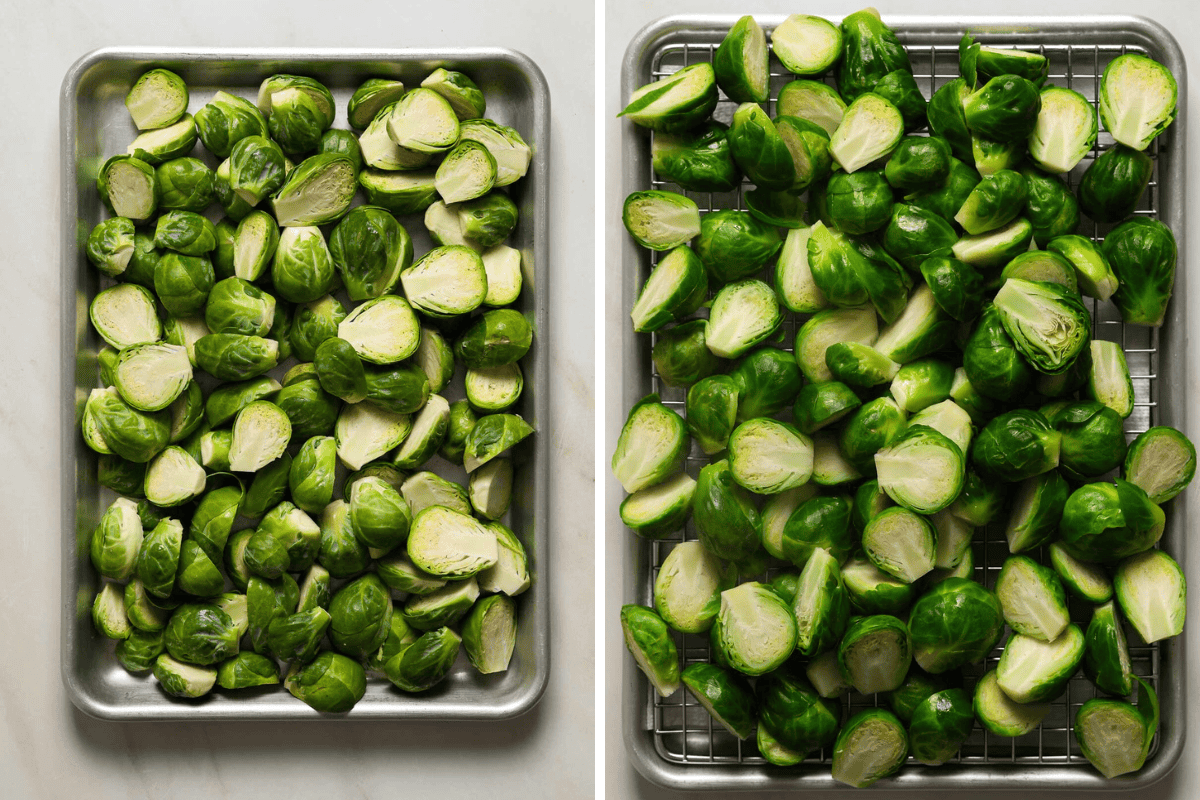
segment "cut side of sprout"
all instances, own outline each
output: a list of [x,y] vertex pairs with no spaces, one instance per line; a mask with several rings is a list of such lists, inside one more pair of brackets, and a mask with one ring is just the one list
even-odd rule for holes
[[1186,582],[1179,564],[1162,550],[1150,550],[1127,558],[1119,564],[1113,582],[1117,600],[1126,617],[1147,644],[1179,635],[1183,629],[1186,613]]
[[620,505],[620,514],[623,522],[642,537],[657,538],[668,535],[682,527],[690,510],[697,482],[684,471],[660,483],[639,490],[629,495]]
[[745,422],[733,431],[729,442],[730,466],[734,479],[745,488],[760,494],[774,494],[808,483],[813,471],[813,448],[811,439],[788,426],[771,419],[756,419]]
[[720,593],[732,585],[733,575],[721,560],[711,554],[697,541],[686,541],[676,545],[664,561],[654,582],[654,605],[659,614],[672,628],[685,633],[703,633],[710,628],[720,605]]
[[[394,463],[403,468],[411,468],[419,466],[440,444],[437,440],[443,436],[449,421],[450,411],[449,402],[442,396],[432,393],[413,421],[412,429],[395,455]],[[419,456],[425,456],[420,462],[415,461]]]
[[1158,426],[1140,434],[1130,447],[1124,466],[1125,479],[1143,489],[1153,503],[1162,504],[1178,495],[1193,478],[1196,467],[1196,455],[1194,446],[1183,434],[1173,428]]
[[186,110],[189,100],[189,94],[185,83],[177,74],[164,69],[154,69],[141,76],[128,93],[124,102],[136,127],[140,130],[148,130],[161,128],[175,122]]
[[808,241],[811,234],[811,228],[797,228],[789,230],[781,250],[775,272],[775,288],[782,302],[789,310],[800,313],[812,313],[828,307],[829,301],[813,280],[808,258]]
[[1054,641],[1046,642],[1017,633],[1012,636],[1006,644],[997,669],[998,686],[1009,698],[1018,703],[1031,703],[1047,701],[1057,696],[1079,666],[1084,652],[1084,635],[1077,626],[1070,624]]
[[938,431],[957,445],[962,453],[967,453],[972,436],[972,426],[969,414],[953,401],[949,399],[930,406],[914,414],[908,421],[909,426],[923,425]]
[[908,741],[904,728],[894,716],[887,711],[877,710],[861,712],[849,721],[839,736],[835,746],[832,767],[832,777],[838,782],[858,788],[864,788],[896,771],[904,761],[908,751]]
[[711,93],[715,105],[715,77],[711,64],[706,62],[689,66],[660,80],[641,87],[632,93],[629,104],[621,114],[637,124],[650,126],[657,125],[661,120],[675,118],[680,112],[705,105],[704,98]]
[[152,214],[157,205],[153,174],[149,175],[136,166],[124,161],[113,163],[107,170],[108,198],[115,214],[136,221],[145,220]]
[[346,404],[339,415],[335,427],[338,458],[351,470],[361,469],[364,465],[379,458],[400,444],[410,433],[412,426],[411,416],[404,414],[396,414],[369,403]]
[[1138,150],[1143,150],[1175,119],[1178,89],[1174,76],[1166,67],[1145,56],[1137,54],[1125,54],[1110,62],[1102,75],[1099,93],[1099,111],[1105,127],[1116,141]]
[[464,379],[464,386],[467,398],[473,407],[485,411],[501,411],[515,403],[520,396],[523,388],[523,376],[517,361],[510,364],[491,368],[468,369]]
[[865,93],[856,98],[847,109],[840,124],[831,137],[829,149],[834,159],[848,173],[852,173],[886,155],[896,147],[904,133],[904,122],[902,114],[890,101],[872,93]]
[[842,37],[838,28],[823,18],[797,14],[790,16],[773,31],[771,37],[771,48],[785,68],[796,75],[816,75],[823,72],[836,61],[841,54]]
[[461,486],[429,471],[422,471],[414,474],[405,480],[400,489],[403,499],[407,502],[414,517],[426,508],[433,507],[444,507],[465,514],[471,514],[471,508],[467,494]]
[[1096,564],[1076,559],[1065,550],[1059,542],[1051,543],[1049,550],[1052,565],[1067,589],[1080,598],[1096,604],[1107,602],[1113,596],[1113,585],[1104,569]]
[[712,353],[722,358],[736,358],[772,334],[779,326],[782,316],[774,291],[766,284],[761,281],[751,279],[730,284],[722,288],[713,301],[705,335],[705,342]]
[[925,518],[902,507],[894,507],[885,510],[870,520],[864,530],[862,544],[866,555],[879,569],[907,583],[912,583],[935,567],[937,545],[935,531]]
[[485,268],[479,254],[465,246],[442,246],[429,252],[408,269],[402,272],[400,278],[404,291],[410,302],[420,310],[437,315],[453,315],[469,313],[483,303],[487,293],[487,280]]
[[470,474],[468,488],[469,499],[472,507],[481,516],[490,520],[500,519],[508,509],[511,499],[513,476],[512,460],[505,458],[499,458],[488,462]]
[[317,225],[332,221],[342,214],[347,209],[357,187],[357,178],[353,164],[348,157],[336,157],[304,174],[304,164],[291,172],[286,183],[272,199],[272,206],[279,225],[284,227]]
[[612,461],[613,474],[629,494],[657,483],[676,471],[682,465],[683,449],[687,440],[685,424],[678,414],[660,403],[651,402],[640,405],[633,410],[622,431]]
[[931,327],[945,316],[937,305],[932,292],[927,285],[922,283],[913,292],[899,317],[881,331],[873,345],[875,349],[885,356],[903,364],[928,353],[927,347],[918,356],[912,353],[928,335]]
[[977,683],[973,704],[975,713],[982,725],[995,735],[1010,738],[1021,736],[1034,730],[1052,709],[1049,703],[1024,704],[1013,701],[999,686],[997,670],[992,669]]
[[184,347],[165,343],[144,343],[127,347],[119,353],[114,377],[116,386],[123,400],[135,408],[145,411],[156,411],[166,408],[181,395],[192,378],[192,367]]
[[458,144],[442,162],[436,171],[435,180],[435,187],[445,203],[449,204],[467,201],[482,196],[492,189],[495,183],[497,169],[495,160],[486,147],[477,142],[469,141]]
[[1059,174],[1069,172],[1089,153],[1096,140],[1098,131],[1096,113],[1090,102],[1078,92],[1062,87],[1047,87],[1041,91],[1041,106],[1035,127],[1028,141],[1029,155],[1040,167],[1048,172]]
[[510,185],[527,173],[533,150],[526,144],[517,131],[511,128],[498,125],[490,120],[482,119],[463,121],[460,127],[460,141],[478,141],[486,147],[496,161],[497,171],[495,186],[500,187]]
[[464,629],[463,644],[472,665],[482,674],[491,674],[507,670],[515,647],[516,639],[516,628],[515,609],[513,603],[502,595],[481,606],[480,622],[469,621]]
[[388,135],[399,147],[419,152],[436,153],[444,151],[453,146],[459,137],[459,125],[457,116],[449,102],[432,90],[425,88],[418,88],[407,93],[394,107],[386,123]]
[[377,364],[391,364],[407,358],[416,352],[420,339],[420,324],[408,301],[395,295],[385,295],[357,306],[338,326],[338,337],[349,342],[362,360]]
[[483,304],[491,306],[504,306],[515,302],[520,294],[523,282],[522,269],[522,257],[520,251],[503,244],[499,244],[481,253],[487,281],[487,292]]
[[127,154],[136,156],[153,164],[158,164],[165,158],[172,157],[177,154],[186,155],[186,151],[190,151],[196,140],[195,123],[191,115],[185,114],[179,121],[162,128],[146,131],[138,135],[127,147]]
[[935,567],[941,569],[951,569],[958,566],[970,549],[975,529],[965,520],[952,514],[948,508],[934,514],[930,517],[936,536]]
[[876,345],[879,331],[876,314],[870,306],[854,308],[829,309],[816,314],[801,326],[796,336],[794,350],[797,363],[809,382],[818,383],[834,379],[825,361],[826,351],[833,343],[851,341],[869,345]]
[[630,233],[642,246],[659,251],[669,250],[686,243],[701,233],[700,217],[697,205],[687,197],[672,192],[660,191],[646,191],[632,193],[625,201],[623,212],[623,222]]
[[434,506],[423,510],[413,520],[407,544],[407,552],[414,565],[431,575],[451,579],[466,578],[496,564],[499,556],[496,534],[471,517],[448,508]]
[[1025,249],[1032,234],[1032,226],[1025,218],[1017,218],[1003,227],[981,234],[963,236],[951,246],[954,257],[966,263],[979,268],[989,268],[1003,266],[1014,256]]
[[365,165],[381,170],[391,171],[420,169],[428,164],[431,158],[430,154],[407,149],[399,146],[393,141],[388,132],[388,123],[396,103],[384,107],[375,117],[359,137],[359,143]]
[[157,342],[162,336],[162,327],[158,317],[154,298],[148,290],[136,284],[125,283],[100,291],[89,306],[89,315],[91,322],[105,342],[118,350],[137,344]]
[[234,276],[247,281],[257,281],[267,269],[279,243],[280,235],[274,219],[264,212],[253,212],[239,223],[234,244]]
[[1070,619],[1063,590],[1051,569],[1039,565],[1031,559],[1023,556],[1014,556],[1006,560],[997,579],[995,591],[1002,608],[1005,620],[1016,632],[1045,642],[1051,642],[1058,638],[1070,623]]
[[921,514],[932,514],[950,505],[961,491],[965,474],[964,459],[956,444],[930,427],[912,427],[896,442],[877,453],[874,458],[880,487],[898,504]]
[[147,468],[144,486],[147,500],[158,506],[169,507],[178,505],[200,495],[204,490],[207,476],[203,468],[192,457],[188,452],[177,446],[167,448],[150,462]]
[[701,281],[696,279],[703,268],[695,254],[684,245],[673,249],[660,259],[644,285],[630,313],[635,331],[642,332],[654,330],[674,318],[676,309],[688,300],[694,289]]
[[277,406],[267,401],[255,401],[239,411],[233,425],[233,432],[229,456],[231,470],[239,472],[255,472],[281,456],[286,449],[291,437],[291,422],[287,414]]
[[843,696],[853,688],[842,676],[838,663],[836,650],[831,650],[811,659],[806,669],[806,676],[820,697],[831,699]]
[[828,431],[817,431],[813,437],[814,451],[812,481],[820,486],[836,486],[855,481],[862,477],[862,473],[847,460],[841,451],[836,434]]
[[486,592],[498,592],[511,596],[516,596],[527,590],[531,584],[531,577],[528,571],[527,555],[522,545],[513,532],[501,524],[493,522],[485,526],[496,535],[498,550],[498,558],[496,564],[481,571],[477,576],[480,589]]
[[1093,766],[1109,779],[1138,770],[1143,766],[1145,759],[1145,746],[1148,739],[1152,738],[1153,732],[1148,736],[1144,717],[1132,706],[1125,702],[1103,699],[1093,699],[1084,704],[1077,713],[1074,724],[1074,730],[1084,755]]
[[753,676],[764,674],[778,667],[794,650],[797,635],[795,619],[790,609],[774,591],[757,582],[748,582],[722,592],[717,620],[717,635],[718,645],[735,668],[742,673]]

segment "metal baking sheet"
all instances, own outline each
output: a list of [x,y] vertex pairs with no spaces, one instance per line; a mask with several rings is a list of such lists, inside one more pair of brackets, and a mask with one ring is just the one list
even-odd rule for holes
[[[1100,75],[1108,61],[1125,52],[1143,52],[1168,65],[1179,83],[1178,120],[1154,143],[1155,172],[1137,213],[1160,219],[1173,230],[1180,248],[1174,298],[1162,329],[1125,326],[1111,303],[1092,303],[1094,337],[1122,343],[1135,384],[1136,408],[1125,426],[1129,438],[1153,424],[1172,425],[1197,438],[1188,421],[1184,381],[1188,342],[1184,210],[1186,72],[1183,55],[1171,34],[1154,22],[1137,16],[1006,18],[884,17],[909,51],[917,82],[926,96],[958,75],[958,42],[968,30],[985,44],[1036,50],[1050,58],[1050,84],[1070,86],[1095,103]],[[1122,790],[1147,786],[1165,776],[1179,760],[1184,740],[1184,650],[1182,637],[1153,645],[1131,644],[1132,667],[1158,690],[1163,720],[1148,761],[1139,773],[1107,782],[1086,762],[1070,729],[1075,712],[1096,690],[1078,674],[1037,731],[1013,740],[994,736],[978,726],[957,757],[939,768],[925,767],[910,759],[898,775],[878,783],[880,789],[919,790],[1000,788]],[[636,767],[647,779],[665,786],[691,790],[846,789],[829,774],[830,750],[816,753],[796,768],[777,768],[762,760],[752,739],[743,743],[720,727],[685,689],[659,699],[629,658],[623,666],[623,722],[627,747]],[[708,61],[736,16],[682,16],[666,18],[644,28],[628,46],[622,69],[622,99],[638,87],[698,61]],[[650,357],[654,336],[638,336],[628,324],[611,333],[623,353],[622,412],[649,392],[659,392],[668,406],[684,413],[684,392],[659,382]],[[622,601],[650,604],[656,571],[676,542],[697,538],[692,524],[666,540],[645,543],[616,522],[619,534],[626,536]],[[622,129],[624,193],[651,188],[678,189],[654,176],[650,161],[651,132],[626,124]],[[624,311],[628,312],[657,257],[626,237],[614,283],[620,287]],[[976,578],[991,587],[1008,551],[1002,530],[994,525],[975,536]],[[1183,564],[1188,511],[1183,498],[1167,505],[1168,525],[1162,546]],[[740,191],[720,194],[687,192],[703,212],[724,208],[745,208]],[[682,664],[709,659],[708,636],[676,636]],[[774,114],[774,96],[791,75],[772,57],[770,114]],[[1101,130],[1098,146],[1069,176],[1072,188],[1100,149],[1112,145],[1111,136]],[[854,694],[843,702],[849,713],[880,704],[878,697]],[[790,349],[795,330],[805,317],[787,314],[781,348]],[[1085,218],[1078,232],[1099,239],[1111,226],[1097,226]],[[686,465],[694,476],[708,459],[695,447]],[[714,115],[727,122],[736,104],[723,97]],[[785,19],[782,15],[755,17],[768,32]],[[1086,609],[1073,607],[1072,619],[1087,619]],[[999,646],[987,660],[990,667],[1000,656]]]
[[[62,676],[68,696],[79,709],[93,716],[114,720],[429,719],[500,719],[520,714],[535,706],[545,689],[550,664],[548,574],[549,406],[547,373],[549,350],[536,334],[547,330],[548,177],[550,100],[547,83],[539,67],[522,53],[500,48],[393,49],[197,49],[108,48],[86,54],[69,69],[61,88],[62,252],[62,388],[61,409],[64,507],[62,538]],[[348,128],[345,106],[356,87],[369,77],[397,78],[412,86],[439,66],[469,73],[486,95],[488,116],[517,129],[534,150],[529,173],[510,190],[521,216],[509,243],[522,252],[526,286],[515,307],[534,321],[535,341],[523,364],[527,383],[516,410],[538,430],[518,460],[512,506],[507,521],[527,547],[534,585],[518,599],[518,639],[509,671],[493,675],[478,675],[462,655],[445,684],[418,696],[401,693],[383,678],[370,679],[365,697],[346,715],[319,714],[281,689],[237,696],[217,691],[195,702],[169,698],[150,677],[129,675],[114,659],[113,644],[94,632],[89,609],[99,581],[87,555],[90,533],[114,495],[96,483],[96,457],[79,436],[79,421],[88,392],[98,384],[96,353],[103,343],[88,323],[88,302],[106,283],[82,253],[89,230],[106,215],[95,188],[96,172],[108,156],[123,152],[136,133],[122,102],[133,81],[151,67],[165,67],[182,75],[191,90],[189,112],[194,113],[220,89],[255,100],[260,82],[274,73],[298,73],[317,78],[330,88],[337,102],[336,128]],[[432,246],[419,215],[400,218],[420,255]],[[463,484],[466,473],[436,457],[427,467]],[[452,401],[463,397],[461,368],[446,396]],[[215,168],[218,162],[199,145],[194,153]]]

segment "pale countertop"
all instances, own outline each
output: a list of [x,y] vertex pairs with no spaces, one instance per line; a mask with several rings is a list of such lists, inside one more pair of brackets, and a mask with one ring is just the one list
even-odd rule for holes
[[[1200,57],[1199,11],[1191,0],[1148,0],[1132,2],[1064,0],[1049,4],[1042,0],[922,2],[915,0],[892,0],[888,2],[827,2],[816,5],[801,5],[773,0],[739,4],[725,0],[694,0],[685,4],[663,0],[607,0],[603,62],[607,80],[604,88],[606,229],[608,284],[605,309],[606,341],[613,341],[615,327],[629,324],[620,307],[619,254],[625,232],[619,220],[623,194],[620,155],[622,123],[616,116],[626,100],[619,96],[620,74],[625,48],[640,28],[662,16],[686,14],[779,14],[806,13],[841,17],[869,4],[876,5],[885,18],[889,15],[1040,15],[1139,14],[1159,21],[1181,42],[1191,72],[1189,98],[1193,117]],[[605,691],[608,701],[604,720],[606,757],[605,794],[607,798],[658,800],[711,797],[717,794],[685,793],[662,789],[642,779],[630,762],[623,739],[620,698],[623,660],[629,657],[622,643],[618,612],[622,602],[622,555],[628,533],[615,512],[624,493],[607,471],[601,477],[605,515],[605,600],[600,615],[605,651]],[[1191,701],[1187,723],[1190,735],[1179,766],[1168,777],[1138,795],[1149,800],[1195,798],[1200,792],[1200,763],[1194,756],[1200,731],[1200,706]],[[628,409],[621,406],[621,360],[614,348],[608,349],[602,367],[606,375],[601,464],[609,458]],[[1200,592],[1193,591],[1189,607],[1193,619],[1185,630],[1190,666],[1189,697],[1200,697],[1200,647],[1196,627]],[[1189,122],[1188,145],[1188,184],[1197,185],[1200,148],[1200,128]],[[1190,576],[1200,575],[1200,546],[1191,541],[1184,570]],[[1039,793],[1039,797],[1079,798],[1109,796],[1096,793]],[[1192,284],[1187,297],[1177,296],[1174,302],[1200,303],[1200,289]],[[778,793],[748,793],[744,796],[781,799],[795,795]],[[1196,377],[1200,354],[1192,352],[1188,364],[1191,375]],[[1178,268],[1187,269],[1197,260],[1193,247]],[[1196,229],[1198,210],[1188,209],[1188,230]],[[936,795],[947,800],[963,800],[967,794],[949,792]],[[1015,793],[987,794],[998,799],[1024,797]],[[806,793],[804,797],[833,797],[833,793]],[[1195,440],[1197,427],[1192,421],[1190,434]]]
[[[81,2],[77,0],[21,0],[7,3],[0,33],[0,101],[6,120],[0,131],[5,191],[0,192],[0,213],[7,240],[1,272],[0,330],[6,343],[0,373],[0,482],[9,501],[4,518],[5,577],[0,590],[0,769],[6,798],[173,798],[296,797],[590,797],[593,792],[593,525],[590,511],[593,486],[593,283],[588,266],[594,243],[593,160],[593,53],[592,6],[557,2],[389,3],[355,0],[258,3],[211,0],[194,3]],[[116,724],[89,719],[70,706],[60,681],[60,537],[63,509],[58,404],[69,400],[59,395],[59,89],[68,67],[85,52],[107,45],[357,47],[505,46],[522,51],[540,65],[549,83],[552,99],[550,329],[540,333],[551,347],[551,422],[541,435],[551,436],[551,584],[552,664],[548,690],[532,713],[498,723]]]

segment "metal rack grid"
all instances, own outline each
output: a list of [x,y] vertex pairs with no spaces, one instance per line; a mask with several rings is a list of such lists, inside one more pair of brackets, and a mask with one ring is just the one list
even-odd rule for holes
[[[1072,721],[1078,708],[1097,694],[1093,684],[1077,673],[1036,730],[1017,738],[998,737],[978,725],[950,763],[1036,766],[1088,765],[1072,733]],[[649,713],[657,752],[666,761],[679,764],[767,765],[752,740],[742,741],[722,728],[685,689],[664,699],[651,692]],[[1135,392],[1134,410],[1124,425],[1128,440],[1157,423],[1159,329],[1125,325],[1113,303],[1084,298],[1092,317],[1093,338],[1119,342],[1125,352]],[[1107,62],[1127,52],[1145,52],[1142,48],[1125,45],[1041,45],[1034,47],[983,34],[978,38],[989,46],[1016,47],[1044,54],[1051,64],[1047,83],[1072,88],[1097,106],[1100,77]],[[927,96],[958,76],[958,46],[906,44],[916,79]],[[992,588],[1009,550],[1001,524],[978,529],[972,546],[977,580]],[[681,43],[665,45],[653,56],[651,80],[658,80],[691,64],[711,60],[716,44]],[[648,188],[681,192],[696,202],[701,213],[730,208],[743,209],[747,183],[729,193],[691,192],[658,178],[650,169]],[[690,519],[685,529],[672,536],[648,543],[651,571],[638,601],[651,604],[654,581],[668,553],[677,543],[699,538]],[[1137,635],[1127,630],[1132,670],[1159,691],[1160,645],[1135,644]],[[1159,205],[1159,148],[1169,148],[1169,137],[1157,137],[1149,151],[1156,166],[1135,214],[1157,218]],[[694,662],[710,660],[710,645],[707,636],[675,634],[682,667]],[[651,386],[665,404],[685,417],[685,390],[665,385],[651,365]],[[1101,129],[1096,146],[1066,178],[1074,191],[1088,165],[1114,142],[1110,134]],[[808,316],[785,311],[781,339],[775,346],[791,351],[795,332]],[[792,78],[772,56],[770,99],[765,108],[772,117],[779,88]],[[999,661],[1003,640],[981,665],[973,665],[964,672],[967,690]],[[847,714],[882,704],[880,697],[852,693],[841,701]],[[1084,218],[1077,231],[1099,242],[1112,227]],[[684,466],[694,478],[710,459],[695,445]],[[722,96],[713,117],[728,124],[737,104]],[[1092,606],[1071,598],[1071,619],[1086,623]],[[805,759],[804,766],[829,765],[831,753],[823,749]],[[657,262],[660,254],[646,250],[645,276]],[[1149,754],[1157,753],[1160,737],[1156,737]],[[649,350],[658,340],[653,333],[647,342]]]

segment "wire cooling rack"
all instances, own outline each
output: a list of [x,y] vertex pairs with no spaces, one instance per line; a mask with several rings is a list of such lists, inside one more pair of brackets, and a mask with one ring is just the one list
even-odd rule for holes
[[[1077,673],[1036,730],[1016,738],[997,737],[978,725],[950,764],[1011,764],[1031,767],[1087,764],[1073,735],[1072,722],[1079,707],[1097,694],[1091,682]],[[652,720],[655,749],[664,761],[680,764],[766,765],[752,738],[743,742],[728,732],[683,688],[664,699],[651,692],[647,712]],[[1159,329],[1124,324],[1114,304],[1084,297],[1092,316],[1093,338],[1118,342],[1125,351],[1135,391],[1134,411],[1124,424],[1128,439],[1158,423],[1158,386]],[[1138,46],[1053,44],[1033,46],[982,34],[979,39],[989,46],[1020,48],[1045,55],[1051,64],[1047,83],[1074,89],[1096,105],[1103,67],[1120,54],[1146,51]],[[958,77],[958,44],[914,45],[902,33],[918,85],[928,99],[936,89]],[[1009,551],[1001,523],[977,529],[973,549],[976,579],[991,589]],[[715,43],[677,43],[663,46],[652,58],[651,80],[658,80],[691,64],[712,60]],[[644,187],[684,193],[698,204],[701,214],[722,209],[745,209],[744,194],[751,183],[727,193],[689,192],[659,178],[650,170]],[[651,568],[638,601],[651,605],[654,579],[674,544],[699,538],[690,520],[685,529],[667,538],[647,543]],[[1137,644],[1137,634],[1127,628],[1132,669],[1158,692],[1160,679],[1160,645]],[[1168,152],[1171,136],[1159,136],[1148,151],[1154,158],[1154,172],[1135,214],[1159,218],[1159,152]],[[681,665],[712,660],[708,636],[675,634]],[[649,358],[652,388],[667,406],[684,416],[685,389],[668,386],[658,377]],[[1090,162],[1114,144],[1111,135],[1101,129],[1096,147],[1067,177],[1073,191]],[[777,347],[790,351],[796,330],[809,317],[786,312]],[[775,116],[775,99],[781,86],[794,77],[771,58],[771,98],[765,106],[770,116]],[[967,691],[998,661],[1003,648],[999,644],[982,665],[972,665],[964,674]],[[878,696],[852,693],[841,701],[847,714],[886,703]],[[1111,227],[1084,218],[1077,232],[1099,242]],[[1071,620],[1085,628],[1090,617],[1091,605],[1072,598]],[[685,464],[693,478],[710,459],[695,445]],[[728,124],[737,105],[722,95],[713,117]],[[830,765],[830,750],[812,753],[804,765]],[[660,255],[645,249],[643,280]],[[642,338],[648,350],[658,340],[654,334]],[[1156,754],[1160,737],[1156,737],[1149,756]]]

